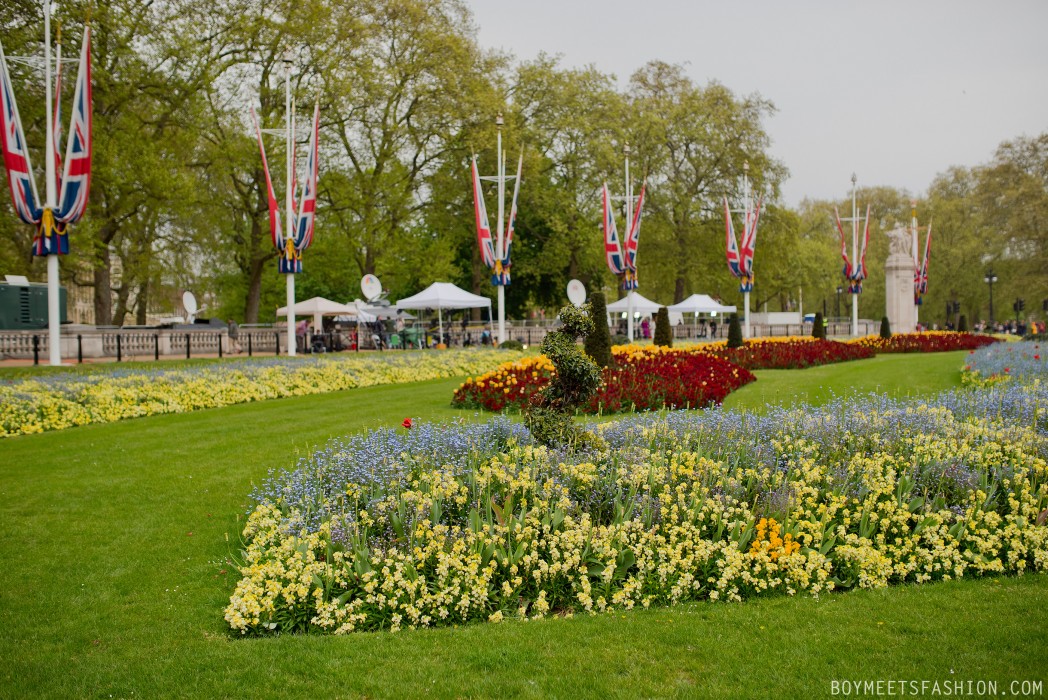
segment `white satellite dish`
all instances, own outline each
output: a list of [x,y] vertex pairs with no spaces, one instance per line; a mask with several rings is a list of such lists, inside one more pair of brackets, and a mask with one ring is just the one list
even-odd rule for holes
[[184,308],[187,314],[186,323],[193,323],[195,319],[195,315],[198,313],[199,309],[197,301],[193,293],[189,291],[185,291],[182,298]]
[[372,301],[379,297],[382,292],[382,287],[378,278],[371,274],[365,274],[361,280],[361,290],[367,300]]
[[582,282],[576,279],[569,280],[567,287],[567,295],[570,302],[577,307],[581,307],[585,303],[587,295],[585,287]]

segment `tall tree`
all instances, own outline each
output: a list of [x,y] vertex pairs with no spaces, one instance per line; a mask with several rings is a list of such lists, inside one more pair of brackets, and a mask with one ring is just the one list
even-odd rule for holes
[[641,157],[641,171],[648,171],[652,211],[664,221],[664,238],[657,242],[665,247],[670,268],[662,271],[664,277],[673,280],[673,297],[676,303],[684,299],[695,280],[713,265],[723,241],[712,233],[722,227],[712,224],[722,209],[720,202],[724,194],[735,195],[739,190],[744,162],[748,162],[756,191],[774,195],[786,169],[766,152],[769,142],[761,120],[772,113],[774,106],[758,94],[738,99],[724,86],[713,81],[704,88],[694,84],[681,66],[654,61],[637,71],[631,78],[629,92],[633,110],[633,137]]

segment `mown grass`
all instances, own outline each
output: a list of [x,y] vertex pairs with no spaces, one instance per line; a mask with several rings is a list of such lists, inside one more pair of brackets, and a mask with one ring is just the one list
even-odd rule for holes
[[[400,423],[405,418],[475,420],[474,413],[452,409],[448,400],[459,380],[439,380],[411,385],[387,386],[126,421],[0,441],[0,696],[9,697],[483,697],[813,697],[829,695],[831,679],[1043,679],[1048,668],[1048,581],[1042,576],[977,580],[801,599],[767,598],[740,604],[701,604],[600,616],[398,633],[239,639],[228,633],[221,613],[238,575],[229,563],[251,488],[272,468],[284,468],[331,436]],[[916,390],[915,360],[924,384],[937,390],[956,384],[961,359],[955,355],[900,356],[777,375],[764,372],[739,400],[754,409],[765,397],[786,400],[790,392],[817,397],[822,386],[843,394],[849,387],[873,383],[890,392]]]

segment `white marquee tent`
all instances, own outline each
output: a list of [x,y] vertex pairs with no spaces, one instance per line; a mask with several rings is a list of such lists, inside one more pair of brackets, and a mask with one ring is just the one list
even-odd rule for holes
[[696,314],[703,313],[731,313],[736,311],[736,307],[723,305],[713,299],[709,295],[703,294],[694,294],[681,302],[668,307],[669,312],[688,313],[692,313]]
[[473,294],[450,283],[436,282],[417,294],[397,301],[396,305],[397,309],[437,309],[440,338],[443,338],[442,309],[488,308],[488,318],[491,319],[491,302],[489,298]]
[[[341,304],[322,297],[315,297],[307,300],[295,303],[293,311],[295,316],[312,316],[314,332],[322,332],[322,316],[341,316],[346,315],[355,317],[357,312],[356,306]],[[277,316],[287,316],[287,305],[277,310]]]

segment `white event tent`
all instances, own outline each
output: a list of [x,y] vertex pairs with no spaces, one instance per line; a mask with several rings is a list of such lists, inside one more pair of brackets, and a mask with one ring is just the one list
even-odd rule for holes
[[694,294],[681,302],[668,307],[671,314],[681,314],[690,313],[694,314],[695,322],[697,326],[699,314],[705,313],[713,315],[720,314],[732,313],[736,311],[736,307],[721,304],[705,294]]
[[491,319],[491,302],[489,298],[473,294],[451,283],[435,282],[421,292],[396,302],[396,309],[437,309],[440,338],[443,339],[442,309],[488,308],[488,318]]
[[[313,331],[318,333],[322,331],[322,316],[357,316],[357,308],[352,305],[341,304],[322,297],[315,297],[307,300],[295,303],[293,311],[295,316],[313,316]],[[277,316],[288,316],[287,305],[277,310]]]
[[615,313],[628,313],[630,306],[630,299],[632,296],[632,309],[635,314],[656,314],[663,305],[652,301],[644,297],[635,291],[631,291],[628,295],[606,306],[606,309],[609,315],[609,326],[610,324],[610,314]]
[[681,302],[668,307],[669,312],[688,313],[731,313],[736,311],[736,307],[723,305],[713,299],[709,295],[703,294],[694,294]]

